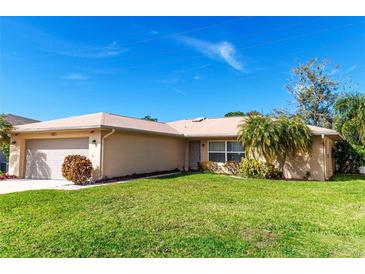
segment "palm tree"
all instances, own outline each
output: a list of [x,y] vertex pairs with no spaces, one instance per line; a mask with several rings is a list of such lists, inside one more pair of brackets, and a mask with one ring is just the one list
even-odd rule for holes
[[346,140],[350,143],[360,145],[365,145],[365,94],[353,93],[348,93],[343,95],[336,101],[335,105],[335,109],[336,117],[335,122],[336,128]]
[[[361,160],[360,160],[359,164],[365,165],[365,94],[353,93],[348,93],[343,95],[336,101],[335,106],[335,123],[336,129],[340,132],[342,136],[349,144],[353,149],[352,151],[356,153],[352,156],[355,158],[359,156]],[[343,142],[344,148],[348,147]]]
[[305,154],[310,152],[312,143],[312,138],[311,140],[312,135],[309,127],[304,124],[303,123],[300,117],[296,117],[289,119],[288,117],[282,116],[278,120],[273,122],[279,124],[281,129],[281,137],[280,135],[281,143],[280,141],[281,147],[280,151],[282,152],[279,156],[279,163],[280,161],[283,169],[286,159],[288,155],[297,153],[301,153]]
[[270,117],[266,117],[259,115],[254,115],[249,117],[240,125],[238,141],[241,142],[246,153],[247,157],[262,158],[264,159],[267,165],[273,165],[277,161],[280,165],[281,169],[283,169],[287,156],[292,153],[301,152],[309,152],[311,147],[311,133],[309,128],[301,122],[299,118],[289,119],[284,116],[274,119]]
[[0,115],[0,148],[4,155],[7,160],[9,156],[10,138],[10,130],[12,129],[12,125],[8,122],[6,121],[4,116],[2,115]]

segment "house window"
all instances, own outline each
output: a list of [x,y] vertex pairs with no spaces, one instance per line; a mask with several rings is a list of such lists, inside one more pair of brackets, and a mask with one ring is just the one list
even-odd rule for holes
[[224,163],[226,160],[226,146],[225,141],[218,141],[214,142],[209,142],[209,161],[218,162]]
[[223,163],[227,161],[234,161],[238,162],[245,156],[242,146],[239,142],[235,141],[209,141],[209,148],[208,152],[209,156],[209,161]]

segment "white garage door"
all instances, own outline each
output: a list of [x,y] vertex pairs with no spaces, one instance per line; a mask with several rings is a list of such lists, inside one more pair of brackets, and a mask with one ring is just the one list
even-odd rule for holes
[[40,139],[26,140],[26,163],[25,178],[34,179],[63,179],[61,169],[65,156],[72,154],[77,154],[89,157],[88,156],[88,138],[76,138],[74,139]]

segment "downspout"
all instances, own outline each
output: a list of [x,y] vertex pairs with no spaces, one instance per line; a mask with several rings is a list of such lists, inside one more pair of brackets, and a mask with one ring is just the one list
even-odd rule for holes
[[109,133],[102,137],[101,148],[101,176],[99,177],[103,178],[104,176],[104,147],[105,139],[110,136],[115,132],[115,129],[112,129]]
[[323,133],[321,136],[322,138],[323,152],[323,156],[324,170],[323,168],[324,174],[324,180],[326,180],[326,176],[327,172],[326,167],[327,165],[326,160],[325,141],[324,137],[325,137]]

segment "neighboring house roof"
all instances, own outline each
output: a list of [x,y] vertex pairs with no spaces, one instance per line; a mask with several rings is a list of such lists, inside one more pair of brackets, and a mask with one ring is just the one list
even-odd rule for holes
[[98,113],[78,116],[41,122],[23,125],[15,127],[15,132],[53,131],[53,130],[91,129],[100,128],[109,129],[114,128],[120,130],[133,131],[168,135],[183,136],[182,134],[167,124],[163,123],[117,115],[109,113],[102,113]]
[[[4,120],[11,124],[13,126],[32,123],[36,122],[40,122],[37,120],[31,119],[24,117],[12,114],[3,114],[0,116],[4,117]],[[0,153],[0,163],[2,163],[6,162],[6,160],[1,150]]]
[[[15,131],[20,132],[48,131],[57,130],[68,130],[104,128],[114,128],[118,130],[133,131],[158,134],[167,135],[191,137],[237,137],[239,125],[244,121],[244,117],[207,118],[202,117],[195,119],[189,119],[166,123],[157,122],[123,116],[107,113],[96,113],[94,114],[84,115],[60,119],[17,126]],[[312,126],[309,127],[314,135],[319,135],[340,136],[335,130]]]
[[4,119],[9,123],[14,126],[19,125],[33,123],[38,122],[40,121],[36,120],[20,116],[12,114],[3,114]]

